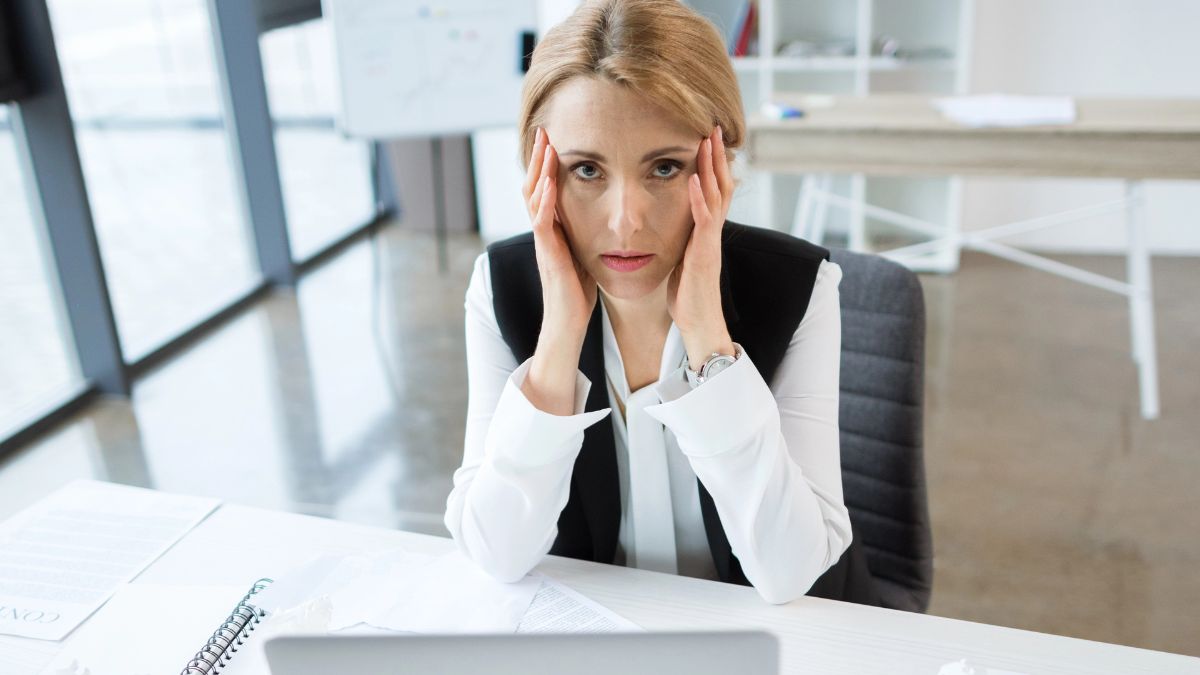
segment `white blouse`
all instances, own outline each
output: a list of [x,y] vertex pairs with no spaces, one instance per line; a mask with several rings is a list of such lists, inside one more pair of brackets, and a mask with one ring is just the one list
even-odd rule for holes
[[[686,353],[679,330],[673,323],[663,348],[659,381],[630,393],[606,306],[601,295],[604,360],[610,408],[583,413],[592,382],[577,371],[575,415],[557,416],[534,407],[520,390],[532,359],[518,364],[502,337],[494,313],[488,256],[478,256],[466,295],[466,340],[469,394],[463,463],[454,474],[444,522],[461,551],[493,576],[507,582],[522,578],[549,551],[557,535],[557,520],[568,499],[571,473],[586,429],[612,412],[622,507],[616,563],[716,580],[717,576],[700,512],[697,476],[712,496],[726,535],[746,577],[766,601],[780,604],[804,595],[819,576],[839,559],[851,542],[850,518],[843,501],[838,430],[838,396],[840,357],[839,265],[822,260],[809,304],[769,387],[739,344],[736,363],[693,390],[688,384],[682,365]],[[615,402],[624,402],[625,420]]]

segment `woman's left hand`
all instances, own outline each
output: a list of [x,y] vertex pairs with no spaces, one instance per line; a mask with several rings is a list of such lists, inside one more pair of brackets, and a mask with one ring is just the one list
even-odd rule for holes
[[734,347],[723,315],[720,287],[720,275],[722,259],[721,241],[723,228],[732,198],[734,184],[724,150],[722,131],[719,124],[699,146],[697,173],[689,177],[689,198],[695,223],[682,260],[671,273],[668,286],[668,311],[683,337],[691,369],[698,369],[713,353],[734,354]]

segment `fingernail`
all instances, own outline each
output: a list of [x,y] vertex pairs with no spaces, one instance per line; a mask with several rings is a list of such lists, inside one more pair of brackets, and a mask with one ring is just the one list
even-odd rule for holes
[[543,132],[541,127],[539,126],[536,130],[535,138],[535,142],[539,142],[541,140]]
[[723,129],[719,124],[717,127],[717,135],[718,139],[723,141]]

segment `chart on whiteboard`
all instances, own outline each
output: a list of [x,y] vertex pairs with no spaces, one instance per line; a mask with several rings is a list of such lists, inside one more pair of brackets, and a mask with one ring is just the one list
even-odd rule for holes
[[347,135],[375,138],[439,135],[514,124],[517,118],[522,78],[523,36],[536,29],[536,16],[533,2],[498,3],[491,0],[446,0],[428,3],[387,0],[325,0],[323,8],[332,23],[341,95],[339,126]]

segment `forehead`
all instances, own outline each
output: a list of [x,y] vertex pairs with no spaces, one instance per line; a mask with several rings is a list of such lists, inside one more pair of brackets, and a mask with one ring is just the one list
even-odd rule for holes
[[701,138],[669,111],[620,85],[595,78],[577,77],[562,85],[546,104],[546,125],[551,141],[560,152],[577,149],[605,152],[605,149],[634,152],[671,144],[689,145],[700,142]]

